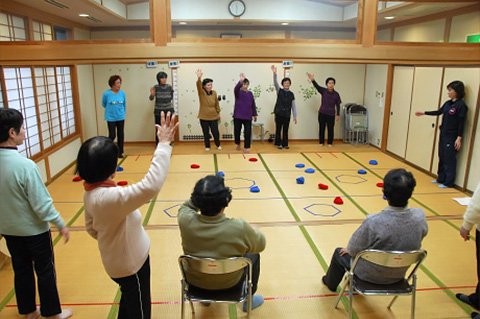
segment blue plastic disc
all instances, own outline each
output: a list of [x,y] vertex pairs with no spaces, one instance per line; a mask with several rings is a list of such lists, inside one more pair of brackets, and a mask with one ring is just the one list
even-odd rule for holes
[[306,171],[304,172],[311,174],[315,172],[316,171],[312,168],[308,168],[304,170]]
[[304,184],[305,180],[304,177],[299,177],[297,178],[296,179],[296,183],[299,184]]

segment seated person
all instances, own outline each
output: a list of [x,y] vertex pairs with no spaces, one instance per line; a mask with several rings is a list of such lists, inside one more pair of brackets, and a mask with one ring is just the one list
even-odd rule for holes
[[[378,214],[368,216],[354,233],[349,242],[347,248],[337,248],[332,257],[331,263],[322,281],[331,291],[335,291],[342,279],[346,270],[350,269],[351,263],[357,254],[362,251],[368,249],[407,251],[420,249],[422,239],[426,236],[428,228],[424,212],[418,208],[408,208],[407,203],[413,192],[416,182],[412,174],[403,169],[393,169],[387,173],[384,179],[383,194],[390,205]],[[407,270],[403,268],[396,269],[379,266],[361,259],[356,266],[356,275],[362,280],[377,284],[391,284],[403,279]]]
[[[248,223],[241,219],[227,218],[223,212],[232,199],[231,188],[225,187],[223,177],[210,175],[199,180],[196,184],[190,199],[179,208],[178,221],[181,234],[183,250],[185,254],[200,257],[206,257],[218,259],[243,256],[252,260],[252,293],[256,293],[260,270],[260,257],[259,253],[265,249],[266,242],[263,234],[251,227]],[[222,290],[232,288],[241,283],[244,275],[242,271],[218,276],[212,276],[191,272],[186,275],[189,283],[200,288],[211,290]],[[252,302],[252,310],[263,303],[263,296],[254,294]],[[247,310],[246,302],[243,304],[243,311]]]

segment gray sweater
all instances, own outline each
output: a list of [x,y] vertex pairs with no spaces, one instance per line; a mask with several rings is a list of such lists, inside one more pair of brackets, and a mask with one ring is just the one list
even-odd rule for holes
[[[424,212],[418,208],[401,208],[389,206],[377,214],[368,216],[361,225],[354,233],[349,242],[347,249],[352,258],[352,263],[354,257],[363,250],[368,249],[407,251],[420,249],[422,240],[426,235],[428,231],[428,227]],[[396,282],[404,278],[407,269],[403,268],[394,269],[378,266],[363,260],[360,260],[357,266],[356,273],[359,278],[366,281],[379,284],[387,284]]]

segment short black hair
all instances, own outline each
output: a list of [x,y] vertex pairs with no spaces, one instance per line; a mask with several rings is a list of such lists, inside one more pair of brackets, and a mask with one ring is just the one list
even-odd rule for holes
[[397,207],[403,207],[407,206],[409,200],[412,195],[414,189],[416,185],[416,181],[412,173],[407,171],[404,169],[392,169],[385,175],[384,180],[383,192],[390,206]]
[[191,195],[191,201],[196,207],[200,209],[202,215],[211,216],[217,216],[223,208],[227,207],[232,198],[231,189],[224,185],[224,178],[216,175],[209,175],[197,181],[197,182]]
[[168,78],[168,76],[166,72],[161,71],[157,73],[156,78],[158,83],[160,83],[160,79],[164,78]]
[[110,76],[110,77],[108,81],[109,86],[112,87],[113,87],[113,86],[117,80],[120,80],[122,83],[122,78],[118,75],[114,75]]
[[15,109],[5,108],[0,108],[0,142],[3,143],[9,139],[9,131],[13,128],[16,133],[19,134],[24,121],[23,116],[19,111]]
[[209,83],[212,83],[213,81],[213,80],[209,78],[204,78],[206,79],[203,79],[202,83],[202,87],[203,87]]
[[331,77],[327,77],[325,81],[325,84],[326,86],[331,79],[335,85],[336,83],[336,82],[335,78]]
[[248,79],[246,77],[242,82],[242,84],[246,84],[249,85],[250,83]]
[[451,82],[447,85],[447,89],[451,89],[455,91],[458,99],[463,99],[465,95],[465,90],[464,83],[461,81],[457,81],[459,80]]
[[286,77],[282,79],[281,83],[283,86],[284,82],[288,81],[290,84],[292,83],[290,78],[288,77]]
[[84,142],[80,148],[77,156],[76,167],[76,173],[88,183],[94,183],[107,180],[116,171],[118,154],[118,147],[112,140],[107,137],[101,136],[93,137]]

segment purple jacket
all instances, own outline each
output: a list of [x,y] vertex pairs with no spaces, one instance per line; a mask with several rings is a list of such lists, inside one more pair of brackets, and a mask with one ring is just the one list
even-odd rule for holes
[[252,116],[257,116],[256,106],[253,94],[251,91],[244,92],[246,91],[241,90],[242,82],[239,81],[234,89],[235,101],[233,117],[237,119],[248,120],[252,120]]
[[340,111],[340,105],[342,102],[340,96],[338,92],[334,90],[330,92],[328,89],[317,84],[318,83],[313,79],[312,83],[317,90],[322,96],[321,103],[319,110],[320,113],[332,116],[339,115]]

